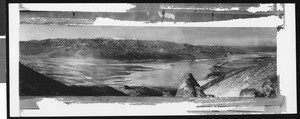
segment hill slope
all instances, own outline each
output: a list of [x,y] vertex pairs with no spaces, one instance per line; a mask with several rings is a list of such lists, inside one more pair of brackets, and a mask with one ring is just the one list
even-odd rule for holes
[[[236,97],[243,96],[245,95],[240,93],[247,93],[264,92],[264,87],[269,87],[265,85],[269,85],[274,89],[271,89],[277,91],[278,89],[277,84],[278,82],[276,76],[277,78],[276,65],[276,58],[269,58],[260,64],[255,66],[252,66],[242,70],[238,73],[229,77],[227,77],[223,80],[220,82],[213,85],[203,92],[207,94],[212,94],[218,97]],[[249,94],[251,95],[257,97],[257,96],[253,94]]]
[[106,38],[96,38],[94,39],[49,39],[38,41],[20,41],[20,55],[36,55],[50,57],[91,57],[95,58],[116,59],[130,59],[134,60],[147,59],[192,59],[213,58],[222,56],[228,54],[243,53],[247,52],[238,47],[222,46],[203,46],[186,44],[163,41],[132,40],[132,39],[121,40],[117,40]]
[[106,85],[98,86],[74,86],[76,85],[68,86],[63,84],[57,81],[43,75],[35,71],[30,68],[23,65],[23,64],[19,63],[19,78],[20,76],[19,83],[20,87],[19,85],[20,96],[125,96],[127,95],[111,87]]

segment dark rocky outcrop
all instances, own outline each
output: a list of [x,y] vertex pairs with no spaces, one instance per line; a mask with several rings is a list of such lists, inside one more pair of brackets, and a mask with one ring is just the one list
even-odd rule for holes
[[279,90],[279,86],[278,77],[275,75],[273,75],[270,79],[265,81],[263,84],[261,88],[261,92],[266,96],[264,97],[269,97],[273,98],[278,96],[280,91]]
[[215,98],[215,96],[211,94],[206,94],[206,97],[210,97]]
[[125,85],[124,87],[119,88],[120,91],[128,95],[133,96],[172,96],[169,92],[154,88],[150,87],[138,86],[129,86]]
[[274,98],[278,96],[279,95],[278,78],[276,76],[272,76],[270,79],[265,81],[260,88],[261,89],[250,88],[250,89],[248,88],[241,90],[240,95],[240,97],[267,97]]
[[167,97],[173,97],[173,95],[168,91],[163,91],[162,94],[162,96]]
[[197,82],[196,80],[191,73],[186,73],[188,74],[184,74],[183,78],[182,76],[182,81],[177,91],[176,96],[179,97],[206,97],[206,95],[203,91],[200,86]]
[[246,89],[242,89],[240,93],[240,97],[264,97],[264,95],[258,91],[258,90],[254,88],[249,88],[251,89],[247,88]]
[[98,86],[78,86],[72,85],[74,86],[68,86],[61,83],[57,81],[43,75],[26,66],[21,63],[19,63],[19,95],[22,96],[125,96],[127,95],[111,87],[106,85]]

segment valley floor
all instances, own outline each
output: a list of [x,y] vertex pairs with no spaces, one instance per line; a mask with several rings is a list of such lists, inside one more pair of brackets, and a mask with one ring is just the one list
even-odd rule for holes
[[[163,92],[167,92],[171,94],[168,96],[175,96],[178,87],[180,82],[180,78],[185,73],[192,73],[200,85],[204,87],[204,90],[208,89],[218,83],[225,79],[224,75],[234,75],[240,72],[239,70],[248,67],[257,65],[269,58],[275,57],[276,53],[266,53],[256,52],[258,53],[242,54],[233,54],[222,58],[210,59],[204,59],[192,61],[170,62],[161,61],[141,63],[123,63],[119,61],[115,61],[88,59],[73,59],[67,58],[63,59],[51,58],[53,59],[27,56],[21,56],[21,62],[40,73],[56,80],[66,85],[78,85],[87,86],[96,84],[97,85],[102,85],[104,84],[112,87],[124,93],[130,93],[131,96],[137,96],[134,90],[142,91],[141,96],[159,96]],[[136,89],[128,92],[124,87],[125,84]],[[236,94],[228,96],[237,96]]]

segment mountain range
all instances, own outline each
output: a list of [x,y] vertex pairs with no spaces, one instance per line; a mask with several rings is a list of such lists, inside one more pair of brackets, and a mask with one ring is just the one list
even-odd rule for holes
[[188,59],[198,59],[215,58],[228,55],[226,54],[242,54],[248,52],[240,47],[234,46],[217,46],[197,45],[193,45],[185,43],[178,43],[166,41],[161,41],[137,40],[129,39],[117,40],[110,38],[103,38],[83,39],[77,38],[79,39],[52,39],[24,41],[20,41],[20,55],[33,55],[45,57],[87,57],[108,59],[127,60],[159,59],[179,60]]

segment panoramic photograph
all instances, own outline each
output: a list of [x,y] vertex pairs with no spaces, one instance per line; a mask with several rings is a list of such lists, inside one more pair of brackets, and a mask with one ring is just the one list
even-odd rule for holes
[[[202,99],[206,103],[211,106],[217,102],[227,101],[231,104],[236,105],[238,101],[246,101],[243,103],[260,104],[272,103],[276,106],[281,99],[277,69],[277,33],[283,26],[273,27],[249,27],[245,26],[237,27],[213,27],[197,26],[197,23],[217,23],[229,21],[238,24],[242,20],[249,24],[248,19],[273,19],[278,21],[283,19],[283,11],[278,4],[270,4],[271,11],[259,11],[254,13],[255,8],[267,5],[255,4],[135,4],[122,5],[126,11],[110,10],[95,11],[89,12],[87,7],[83,13],[67,9],[63,12],[58,5],[55,10],[43,10],[44,6],[35,4],[20,4],[19,50],[19,94],[21,102],[33,97],[72,96],[76,97],[85,96],[115,96],[121,99],[125,97],[160,97],[168,99],[186,99],[193,98]],[[274,112],[281,112],[280,108]],[[34,10],[40,7],[40,11]]]

